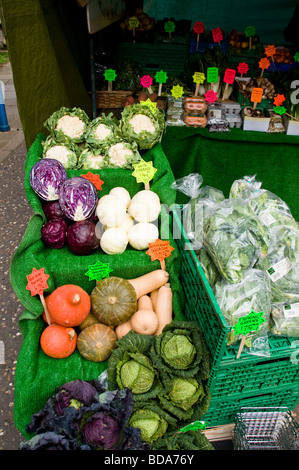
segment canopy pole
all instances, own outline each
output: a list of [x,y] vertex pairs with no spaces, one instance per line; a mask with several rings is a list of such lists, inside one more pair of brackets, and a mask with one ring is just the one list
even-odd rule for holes
[[93,118],[94,120],[97,116],[96,99],[96,92],[95,77],[94,56],[94,47],[93,38],[91,34],[89,36],[89,42],[90,60],[90,64],[91,84],[92,106],[92,112]]

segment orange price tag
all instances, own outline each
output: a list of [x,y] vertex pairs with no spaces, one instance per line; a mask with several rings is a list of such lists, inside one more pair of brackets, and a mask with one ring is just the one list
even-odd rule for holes
[[263,69],[261,70],[268,69],[270,65],[270,61],[266,58],[262,58],[259,62],[259,68]]
[[49,275],[45,274],[44,269],[44,268],[39,269],[33,268],[32,272],[31,274],[26,276],[27,277],[28,285],[27,283],[26,289],[31,291],[31,296],[39,295],[43,295],[44,290],[48,288],[47,279],[48,281]]
[[169,257],[174,249],[174,248],[170,246],[170,242],[167,240],[162,240],[158,239],[154,242],[149,244],[149,250],[145,253],[151,256],[151,261],[158,260],[162,263],[161,264],[162,269],[165,269],[165,258]]
[[265,47],[265,53],[267,57],[273,57],[276,53],[276,47],[273,45],[269,45]]
[[93,183],[97,190],[102,190],[102,186],[104,183],[100,178],[100,176],[91,172],[86,173],[88,174],[81,174],[80,176],[88,180],[92,183]]
[[284,95],[282,94],[283,95],[278,94],[274,99],[274,105],[277,106],[281,106],[282,104],[285,100],[286,99]]
[[251,102],[255,103],[259,103],[261,102],[264,91],[263,88],[257,88],[257,87],[252,89],[251,98]]

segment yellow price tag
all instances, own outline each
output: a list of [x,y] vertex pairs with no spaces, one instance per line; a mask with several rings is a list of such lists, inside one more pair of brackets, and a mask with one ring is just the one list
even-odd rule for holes
[[184,93],[184,88],[179,85],[175,86],[173,86],[171,90],[171,93],[174,98],[180,98],[182,97]]
[[156,102],[152,102],[149,98],[147,100],[143,101],[140,102],[141,105],[147,106],[154,112],[158,111],[157,110],[157,104]]
[[200,84],[204,83],[205,79],[206,78],[204,73],[199,72],[195,72],[193,76],[193,79],[194,83],[199,84]]
[[142,159],[137,164],[133,164],[134,170],[132,174],[136,179],[137,183],[143,183],[146,185],[150,184],[149,183],[153,178],[157,170],[157,169],[153,167],[153,165],[152,161],[147,162]]

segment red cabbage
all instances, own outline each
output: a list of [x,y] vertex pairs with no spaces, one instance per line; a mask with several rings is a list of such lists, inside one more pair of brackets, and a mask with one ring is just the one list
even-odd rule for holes
[[41,159],[32,167],[30,175],[30,183],[32,188],[38,196],[44,200],[49,201],[58,200],[59,197],[58,194],[59,189],[62,183],[68,179],[66,171],[64,167],[58,160],[50,159]]
[[41,239],[45,246],[56,249],[60,248],[65,244],[66,240],[66,236],[68,225],[65,220],[61,218],[52,219],[43,226],[41,230]]
[[67,231],[67,241],[70,251],[75,254],[80,255],[87,255],[93,253],[99,246],[100,240],[97,236],[96,225],[92,221],[88,220],[76,222],[70,225]]
[[104,450],[112,448],[117,442],[119,438],[119,426],[117,420],[105,413],[105,412],[100,411],[95,413],[89,418],[85,424],[82,429],[82,434],[84,442],[93,448],[102,447]]
[[77,221],[85,220],[91,216],[95,210],[97,204],[98,198],[96,187],[91,182],[85,178],[79,176],[70,178],[61,184],[59,190],[59,201],[61,208],[65,215],[67,217],[72,220]]
[[59,218],[65,218],[65,216],[61,208],[58,200],[54,201],[51,201],[45,202],[43,206],[43,210],[47,220],[48,221]]

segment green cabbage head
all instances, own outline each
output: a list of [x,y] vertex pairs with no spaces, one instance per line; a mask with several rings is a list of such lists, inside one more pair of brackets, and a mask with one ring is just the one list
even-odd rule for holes
[[204,394],[204,390],[201,382],[198,382],[195,378],[191,377],[186,379],[178,377],[172,381],[172,387],[168,397],[174,405],[186,411],[190,409],[199,399]]
[[167,421],[157,413],[151,410],[142,408],[136,410],[132,415],[130,419],[128,425],[137,428],[141,429],[141,440],[151,444],[158,439],[162,437],[166,433],[168,426]]
[[123,389],[126,388],[130,389],[133,394],[143,394],[151,390],[154,385],[157,374],[149,358],[139,353],[126,353],[123,361],[120,362],[117,366],[117,381],[119,388]]
[[187,369],[193,362],[196,355],[196,350],[195,346],[192,341],[191,337],[187,334],[172,334],[172,332],[167,332],[162,340],[161,345],[161,354],[164,359],[169,365],[175,369]]

